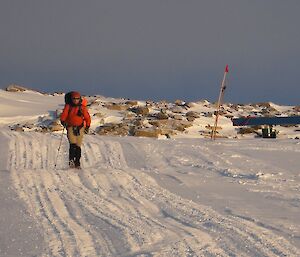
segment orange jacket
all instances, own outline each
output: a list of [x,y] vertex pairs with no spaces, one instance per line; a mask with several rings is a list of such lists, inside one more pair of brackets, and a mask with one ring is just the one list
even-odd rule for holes
[[82,105],[81,106],[81,113],[80,117],[78,114],[79,108],[79,106],[72,106],[68,104],[66,104],[60,117],[60,120],[67,123],[67,126],[78,126],[85,125],[86,127],[90,127],[91,121],[91,119],[88,111],[86,107]]

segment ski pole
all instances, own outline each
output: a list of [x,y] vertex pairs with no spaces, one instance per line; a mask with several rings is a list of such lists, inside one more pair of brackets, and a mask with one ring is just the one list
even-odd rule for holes
[[57,161],[59,154],[62,143],[62,141],[64,133],[65,127],[64,127],[61,135],[60,142],[57,154],[56,156],[54,168],[56,169],[57,163]]

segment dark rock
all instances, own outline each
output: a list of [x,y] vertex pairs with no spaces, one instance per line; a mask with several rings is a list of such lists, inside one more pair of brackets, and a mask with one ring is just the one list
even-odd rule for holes
[[162,112],[158,112],[160,113],[155,114],[155,117],[160,120],[168,119],[169,117],[166,113]]
[[149,108],[147,107],[133,107],[135,108],[130,108],[130,112],[131,111],[137,114],[138,115],[140,115],[145,116],[149,114]]
[[158,136],[162,134],[162,131],[160,129],[156,128],[142,128],[134,130],[133,135],[137,137],[151,137],[158,138]]
[[186,113],[186,115],[187,117],[200,118],[200,114],[198,112],[192,111],[190,111]]
[[122,123],[116,124],[112,123],[108,123],[110,124],[106,124],[98,128],[97,134],[102,135],[110,135],[121,136],[125,136],[129,135],[129,131],[130,129],[128,125],[129,124]]
[[190,122],[193,122],[196,118],[192,116],[188,116],[186,119]]
[[241,134],[248,134],[255,133],[257,132],[257,128],[249,127],[241,127],[243,128],[239,128],[238,133]]
[[8,88],[7,86],[5,90],[9,92],[23,92],[27,90],[28,90],[28,89],[22,86],[16,85],[17,84],[12,84],[8,86]]
[[128,109],[129,107],[127,105],[121,104],[112,103],[110,104],[106,104],[102,107],[104,107],[110,110],[124,111]]
[[133,101],[129,100],[131,101],[127,101],[124,103],[128,106],[137,106],[138,104],[138,102],[137,101]]

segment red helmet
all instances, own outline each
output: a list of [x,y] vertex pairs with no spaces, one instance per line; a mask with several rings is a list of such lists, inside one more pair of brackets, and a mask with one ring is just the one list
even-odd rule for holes
[[71,95],[72,98],[80,98],[81,96],[79,92],[73,91]]

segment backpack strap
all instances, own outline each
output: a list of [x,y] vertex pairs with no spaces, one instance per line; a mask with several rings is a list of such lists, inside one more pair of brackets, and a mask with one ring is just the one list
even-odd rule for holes
[[77,114],[79,116],[83,117],[82,106],[80,103],[79,108]]
[[69,105],[69,108],[68,113],[69,115],[72,109],[73,108],[78,106],[79,108],[77,114],[77,116],[84,117],[83,114],[82,109],[82,105],[81,104],[76,106],[72,105]]

